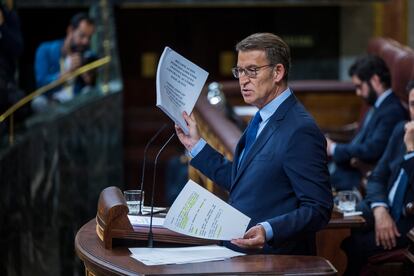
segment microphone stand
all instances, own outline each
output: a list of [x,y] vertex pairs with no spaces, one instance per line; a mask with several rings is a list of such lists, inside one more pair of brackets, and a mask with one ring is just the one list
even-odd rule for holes
[[[140,186],[141,194],[143,191],[144,179],[146,162],[147,152],[149,147],[160,134],[167,126],[167,124],[164,124],[151,138],[146,145],[144,149],[144,153],[143,156],[144,156],[142,168],[141,181]],[[139,210],[139,215],[142,215],[142,210],[143,200],[140,201]],[[143,199],[143,198],[144,197],[140,198]]]
[[154,199],[155,189],[156,169],[158,158],[164,149],[172,139],[175,135],[175,131],[164,144],[158,152],[155,159],[154,163],[153,178],[152,188],[151,199],[151,204],[150,219],[150,223],[148,235],[148,246],[149,248],[153,248],[153,233],[152,231],[153,215]]

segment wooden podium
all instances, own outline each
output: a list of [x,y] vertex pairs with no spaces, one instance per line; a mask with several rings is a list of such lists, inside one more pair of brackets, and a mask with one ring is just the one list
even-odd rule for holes
[[[96,218],[96,233],[105,248],[110,249],[118,243],[123,244],[127,243],[136,246],[147,246],[143,242],[147,240],[148,234],[148,228],[140,226],[132,226],[127,216],[128,214],[128,208],[121,191],[116,187],[108,187],[101,192],[98,203],[98,210]],[[201,245],[216,244],[216,241],[191,237],[176,233],[168,229],[161,227],[153,227],[154,242],[159,245],[164,246],[167,244],[190,245]]]
[[[147,266],[131,257],[127,245],[136,247],[140,246],[145,247],[148,235],[148,227],[142,226],[132,226],[127,217],[128,208],[120,190],[115,187],[109,187],[102,191],[99,199],[97,216],[82,227],[78,232],[75,239],[75,248],[78,256],[85,263],[86,275],[205,275],[302,275],[336,275],[337,271],[330,262],[321,257],[311,256],[252,255],[237,257],[222,261],[216,261],[188,264]],[[214,244],[218,241],[200,239],[182,235],[161,227],[154,227],[153,231],[154,235],[154,245],[158,247],[176,247],[180,246]]]
[[[106,249],[96,233],[96,220],[92,219],[79,230],[75,239],[75,248],[78,256],[84,263],[87,276],[108,275],[287,275],[337,275],[336,269],[332,266],[330,262],[321,257],[313,256],[295,256],[273,255],[250,255],[228,259],[226,260],[187,264],[147,266],[131,257],[131,253],[126,246],[115,246],[111,249]],[[160,232],[158,237],[163,237]],[[168,246],[176,246],[173,243]],[[154,234],[155,240],[157,236]]]

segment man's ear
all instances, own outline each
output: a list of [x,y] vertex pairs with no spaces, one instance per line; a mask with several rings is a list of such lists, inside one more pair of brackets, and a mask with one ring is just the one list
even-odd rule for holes
[[276,82],[280,82],[283,78],[285,74],[285,67],[281,64],[276,64],[273,71],[273,77]]
[[382,90],[382,86],[383,86],[379,77],[377,74],[375,74],[371,77],[370,81],[371,85],[374,89],[376,91],[378,91]]

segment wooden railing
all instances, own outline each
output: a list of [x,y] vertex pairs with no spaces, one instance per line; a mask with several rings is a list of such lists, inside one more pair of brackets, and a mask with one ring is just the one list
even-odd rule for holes
[[11,146],[14,142],[14,113],[18,110],[23,106],[31,101],[35,98],[49,91],[82,74],[92,70],[100,67],[110,62],[111,58],[108,56],[102,58],[85,65],[72,72],[68,74],[63,76],[57,80],[38,89],[28,95],[9,108],[4,113],[0,115],[0,123],[4,121],[10,116],[9,133],[9,143]]

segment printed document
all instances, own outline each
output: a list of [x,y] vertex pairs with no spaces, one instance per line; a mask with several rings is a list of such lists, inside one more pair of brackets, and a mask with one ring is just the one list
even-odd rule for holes
[[167,248],[129,248],[132,254],[131,257],[147,265],[154,265],[177,264],[211,261],[222,260],[238,256],[246,255],[221,246],[213,245],[209,246],[197,246],[189,247]]
[[193,181],[189,180],[174,202],[168,212],[164,222],[164,227],[176,232],[187,235],[200,238],[218,240],[230,240],[236,238],[242,238],[251,219],[199,185]]
[[188,128],[185,121],[182,116],[183,111],[190,115],[201,92],[203,86],[209,73],[174,51],[170,47],[165,47],[158,64],[156,80],[157,101],[155,105],[165,112],[175,123],[181,127],[186,134],[188,134]]
[[[128,215],[128,218],[132,226],[149,226],[150,224],[150,217],[148,216],[142,216]],[[163,227],[164,222],[165,218],[157,217],[153,217],[153,220],[152,225],[155,227]]]

